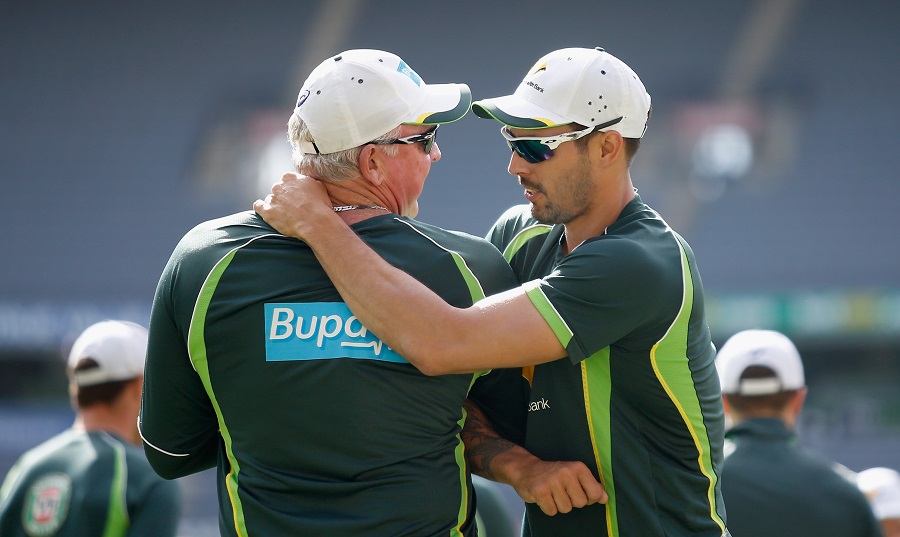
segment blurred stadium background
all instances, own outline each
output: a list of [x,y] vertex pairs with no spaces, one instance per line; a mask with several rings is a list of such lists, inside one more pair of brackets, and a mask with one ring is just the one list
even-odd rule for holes
[[[71,424],[61,357],[81,329],[101,318],[125,318],[146,324],[156,280],[179,237],[202,220],[248,209],[290,165],[283,129],[304,76],[324,58],[349,48],[380,48],[400,54],[427,82],[468,82],[476,98],[510,93],[533,62],[546,51],[569,46],[602,46],[634,67],[654,99],[653,117],[632,174],[640,193],[694,246],[709,301],[709,321],[718,345],[737,330],[754,327],[779,329],[794,339],[804,357],[811,391],[801,426],[803,441],[857,471],[874,465],[900,468],[900,156],[900,68],[900,3],[883,0],[704,0],[674,4],[652,1],[459,1],[431,3],[380,0],[211,1],[134,3],[97,0],[85,3],[9,0],[0,7],[0,180],[7,231],[0,235],[0,471],[3,476],[18,454]],[[442,161],[434,167],[421,203],[420,219],[482,236],[505,207],[524,201],[514,178],[504,172],[509,155],[495,123],[470,117],[441,130]],[[209,473],[183,480],[187,499],[183,536],[216,535],[214,479]]]

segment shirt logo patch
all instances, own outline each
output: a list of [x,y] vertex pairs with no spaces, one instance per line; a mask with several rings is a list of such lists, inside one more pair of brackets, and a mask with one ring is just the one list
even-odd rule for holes
[[408,362],[366,329],[343,302],[320,302],[316,303],[265,303],[266,361],[295,361],[342,358],[366,359],[402,363]]
[[50,473],[41,477],[31,485],[26,495],[22,513],[24,530],[31,537],[45,537],[56,534],[57,530],[61,527],[67,516],[71,493],[71,479],[64,473]]

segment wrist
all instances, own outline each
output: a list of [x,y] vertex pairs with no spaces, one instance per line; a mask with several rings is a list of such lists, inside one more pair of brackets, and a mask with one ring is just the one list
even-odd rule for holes
[[513,447],[496,456],[491,462],[490,468],[491,472],[499,481],[512,486],[521,481],[528,473],[533,466],[535,462],[541,462],[538,458],[520,446],[516,445]]

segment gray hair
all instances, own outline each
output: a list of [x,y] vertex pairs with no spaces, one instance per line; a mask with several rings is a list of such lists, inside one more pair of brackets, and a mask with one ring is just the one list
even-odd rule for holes
[[[359,146],[345,150],[327,154],[305,154],[300,147],[300,141],[315,142],[306,123],[296,114],[292,114],[288,124],[288,140],[292,149],[292,161],[298,172],[321,179],[338,181],[356,178],[360,175],[358,160],[363,146]],[[402,128],[398,126],[383,135],[376,138],[371,142],[388,142],[398,139]],[[395,157],[399,149],[394,145],[385,145],[384,150],[387,155]]]

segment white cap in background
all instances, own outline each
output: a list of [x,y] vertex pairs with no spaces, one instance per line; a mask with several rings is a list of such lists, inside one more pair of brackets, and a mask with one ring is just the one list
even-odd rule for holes
[[[79,386],[90,386],[115,381],[132,379],[143,375],[148,342],[148,332],[144,327],[130,322],[109,320],[90,325],[75,341],[68,358],[68,375]],[[91,359],[97,363],[98,367],[75,371],[75,368],[82,359]]]
[[[805,386],[804,370],[801,358],[794,344],[783,334],[769,330],[745,330],[734,335],[726,341],[717,355],[716,362],[722,393],[749,396],[767,395],[801,388]],[[774,371],[775,377],[762,378],[740,379],[749,366],[762,366]]]
[[857,476],[857,485],[870,502],[877,519],[881,520],[890,519],[900,519],[900,473],[890,468],[879,467],[870,469],[860,472]]

